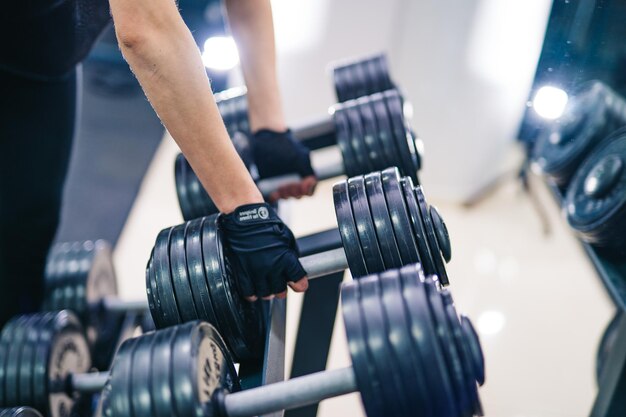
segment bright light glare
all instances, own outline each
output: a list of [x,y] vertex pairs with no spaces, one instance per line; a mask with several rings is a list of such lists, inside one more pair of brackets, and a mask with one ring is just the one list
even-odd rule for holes
[[503,313],[499,311],[492,310],[483,312],[477,319],[477,328],[479,332],[483,335],[492,335],[497,333],[501,331],[505,325],[506,319]]
[[550,86],[542,86],[537,92],[533,101],[533,108],[540,116],[546,119],[556,119],[562,116],[568,103],[568,96],[566,92],[559,88]]
[[202,59],[205,66],[210,69],[220,71],[226,71],[231,69],[238,65],[239,61],[239,56],[236,44],[232,37],[210,37],[205,41],[202,55]]

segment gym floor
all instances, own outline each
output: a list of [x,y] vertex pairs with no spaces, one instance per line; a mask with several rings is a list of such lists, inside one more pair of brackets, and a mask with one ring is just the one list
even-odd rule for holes
[[[452,238],[453,258],[448,268],[452,291],[460,310],[468,314],[479,330],[486,358],[487,382],[481,392],[486,415],[502,417],[535,417],[580,416],[588,414],[596,393],[595,376],[595,354],[600,337],[614,310],[604,289],[578,243],[564,223],[553,201],[538,179],[531,176],[531,184],[545,212],[548,230],[530,199],[513,175],[471,207],[431,200],[441,210]],[[157,234],[162,228],[182,221],[177,203],[173,179],[173,161],[178,150],[167,134],[159,147],[145,177],[114,252],[122,296],[132,299],[145,297],[144,280],[145,264]],[[281,208],[283,215],[298,236],[336,226],[331,194],[332,180],[320,184],[314,197],[285,203]],[[320,408],[320,416],[354,415],[360,409],[358,394],[324,401]],[[327,368],[347,366],[351,362],[339,314]],[[288,304],[287,365],[292,352],[301,298],[291,292]]]

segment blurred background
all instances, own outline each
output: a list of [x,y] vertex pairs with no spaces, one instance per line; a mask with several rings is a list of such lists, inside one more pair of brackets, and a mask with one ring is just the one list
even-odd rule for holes
[[[335,100],[329,69],[330,62],[382,52],[388,54],[392,77],[412,104],[412,125],[424,142],[424,166],[420,176],[428,197],[443,213],[452,239],[453,257],[448,269],[457,303],[477,324],[487,359],[487,383],[482,391],[486,415],[505,417],[563,416],[588,415],[596,395],[595,360],[598,341],[615,308],[578,241],[568,229],[549,191],[525,169],[525,157],[543,127],[562,114],[574,84],[597,78],[626,93],[626,50],[624,46],[626,3],[615,0],[464,0],[381,1],[367,0],[272,0],[277,41],[279,77],[288,120],[295,124],[324,115]],[[172,172],[177,147],[164,130],[118,50],[113,31],[109,27],[83,66],[81,118],[66,187],[59,241],[103,238],[115,244],[115,260],[123,296],[134,299],[144,297],[144,267],[159,229],[181,222]],[[234,42],[230,40],[219,0],[179,0],[179,7],[202,52],[215,92],[242,84]],[[282,214],[298,235],[335,226],[330,182],[321,183],[316,197],[282,204]],[[324,401],[319,415],[358,414],[360,405],[357,395]],[[328,365],[332,368],[350,363],[339,316]],[[288,352],[293,342],[300,297],[289,296]]]

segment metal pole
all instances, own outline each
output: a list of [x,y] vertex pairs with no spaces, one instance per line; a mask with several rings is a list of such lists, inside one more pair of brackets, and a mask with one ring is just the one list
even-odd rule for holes
[[74,391],[78,391],[84,393],[97,393],[103,390],[106,383],[109,377],[109,372],[100,372],[98,373],[74,374],[70,375],[70,385]]
[[321,372],[285,381],[226,395],[224,403],[228,417],[247,417],[265,414],[273,411],[293,409],[319,402],[325,399],[335,397],[357,391],[356,381],[352,367]]
[[342,248],[332,250],[300,258],[299,260],[306,272],[309,279],[312,279],[326,276],[333,273],[340,272],[346,269],[348,265],[346,256],[343,248]]

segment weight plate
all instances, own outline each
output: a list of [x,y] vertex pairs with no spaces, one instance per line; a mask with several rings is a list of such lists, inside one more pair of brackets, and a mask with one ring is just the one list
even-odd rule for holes
[[532,167],[537,171],[550,177],[560,186],[566,186],[579,165],[595,146],[602,142],[605,137],[625,122],[623,118],[619,122],[609,114],[607,102],[610,98],[606,86],[599,82],[592,82],[581,85],[578,93],[573,94],[569,101],[563,117],[555,121],[551,127],[541,134],[533,148]]
[[345,71],[345,67],[342,66],[334,68],[333,73],[333,79],[338,101],[340,103],[345,101],[350,98],[349,84],[349,80]]
[[242,298],[235,277],[242,277],[243,273],[236,264],[230,262],[230,259],[236,259],[229,255],[228,247],[224,245],[221,232],[218,225],[219,217],[215,215],[206,218],[203,224],[202,233],[202,243],[203,257],[210,295],[220,326],[220,330],[237,361],[258,357],[263,351],[263,346],[265,339],[265,323],[263,319],[261,301],[250,303]]
[[397,168],[388,168],[383,171],[381,175],[384,193],[393,227],[392,229],[396,239],[402,260],[402,264],[394,265],[394,267],[399,267],[411,263],[416,263],[420,261],[417,245],[412,232],[409,215],[406,202],[399,182],[400,176]]
[[418,352],[410,333],[410,328],[404,307],[404,301],[402,297],[402,288],[400,282],[400,274],[396,268],[381,274],[378,279],[381,287],[381,298],[384,309],[387,327],[389,331],[387,338],[390,346],[394,353],[391,358],[397,362],[398,375],[404,390],[405,400],[410,410],[419,410],[421,416],[433,416],[429,403],[430,400],[426,386],[426,382],[420,368]]
[[417,173],[419,166],[416,148],[413,138],[408,129],[404,118],[402,100],[397,90],[388,90],[383,93],[390,118],[392,128],[399,152],[400,158],[398,167],[404,176],[410,176],[413,180],[417,182]]
[[199,416],[204,414],[203,405],[210,402],[215,391],[219,389],[225,389],[231,392],[240,390],[232,359],[216,330],[206,323],[195,322],[180,327],[177,333],[173,351],[173,368],[172,379],[176,410],[175,416]]
[[427,385],[420,367],[417,348],[410,334],[410,327],[404,306],[400,277],[398,269],[393,269],[380,274],[379,279],[382,291],[382,304],[384,309],[388,331],[388,341],[395,353],[391,359],[398,361],[399,376],[401,377],[406,396],[405,400],[410,410],[419,410],[419,415],[424,417],[429,416],[434,416],[429,404],[430,399],[428,394]]
[[378,69],[378,74],[381,91],[383,91],[395,88],[395,84],[391,81],[390,74],[388,63],[386,56],[382,54],[375,58],[375,63]]
[[[111,392],[105,387],[102,403],[102,411],[104,416],[128,416],[137,417],[133,409],[134,404],[132,398],[135,389],[140,389],[144,388],[133,384],[133,374],[135,370],[133,364],[134,354],[138,342],[138,338],[132,338],[122,343],[115,357],[108,381],[107,386],[112,387]],[[169,367],[169,362],[162,362],[161,368]],[[115,395],[111,395],[114,391]]]
[[365,142],[365,136],[360,118],[358,112],[355,108],[356,102],[352,100],[345,102],[343,108],[347,117],[350,128],[350,143],[355,156],[358,167],[357,168],[358,174],[361,174],[373,171],[374,168],[371,162],[371,154]]
[[389,330],[386,325],[385,318],[381,303],[382,296],[377,274],[359,278],[361,312],[366,326],[367,342],[366,346],[369,350],[381,380],[386,382],[382,385],[381,393],[385,402],[386,415],[397,416],[405,416],[412,415],[406,402],[407,397],[400,373],[399,363],[393,360],[393,353],[389,341]]
[[428,297],[422,281],[423,275],[418,265],[407,265],[400,270],[402,285],[404,307],[409,314],[412,337],[418,347],[421,363],[421,367],[426,379],[434,414],[438,416],[456,416],[460,415],[457,410],[452,383],[444,355],[438,339],[438,330],[434,316],[429,308]]
[[[87,372],[91,366],[91,361],[88,344],[78,318],[71,312],[66,309],[55,314],[54,318],[49,323],[47,331],[51,333],[46,368],[47,376],[46,387],[61,386],[70,374]],[[73,396],[69,396],[64,392],[50,392],[47,396],[47,403],[50,417],[67,417],[72,414],[78,398]]]
[[48,400],[48,364],[53,335],[52,331],[55,318],[57,313],[55,312],[42,313],[42,318],[36,329],[37,336],[34,354],[33,375],[32,377],[33,381],[33,398],[30,404],[38,410],[42,410],[48,416],[45,411],[49,409]]
[[53,309],[53,292],[57,286],[58,274],[58,270],[60,266],[60,256],[61,258],[60,244],[55,244],[49,251],[47,256],[44,276],[45,284],[45,293],[44,297],[43,310],[48,311]]
[[467,408],[463,407],[470,415],[483,415],[482,408],[478,394],[476,378],[474,374],[474,365],[472,362],[472,355],[467,343],[452,299],[450,293],[446,290],[442,290],[440,294],[443,301],[447,319],[454,341],[452,348],[456,347],[460,360],[463,379],[463,384],[466,398],[470,401]]
[[368,81],[369,89],[367,94],[369,95],[374,93],[383,91],[380,84],[379,80],[378,71],[375,61],[376,57],[371,57],[361,62],[361,65],[365,73],[366,77]]
[[358,235],[354,218],[348,190],[348,181],[342,181],[337,183],[333,187],[333,197],[336,216],[343,246],[351,274],[355,279],[368,274]]
[[6,387],[6,372],[9,349],[14,331],[14,327],[16,322],[16,318],[11,318],[5,325],[0,336],[0,406],[7,406],[5,391]]
[[201,217],[219,212],[219,210],[205,190],[194,171],[190,170],[188,175],[190,179],[190,187],[192,199],[196,208],[196,213],[194,218]]
[[170,240],[172,228],[168,228],[161,231],[157,237],[154,250],[154,266],[157,289],[161,303],[162,314],[161,321],[164,326],[169,326],[181,323],[181,319],[177,308],[177,304],[172,283],[169,255]]
[[359,175],[360,171],[359,170],[360,167],[358,163],[351,144],[351,136],[348,118],[342,105],[339,105],[334,106],[333,119],[334,121],[337,144],[340,149],[342,156],[342,160],[345,172],[348,177]]
[[215,326],[219,326],[210,296],[203,263],[203,257],[201,243],[201,231],[204,218],[191,220],[188,225],[186,240],[186,259],[192,293],[197,311],[201,320],[208,322]]
[[623,247],[622,241],[626,228],[624,217],[626,210],[626,147],[626,129],[622,128],[615,132],[585,160],[570,183],[563,203],[569,224],[574,228],[582,239],[597,246],[617,248]]
[[375,115],[378,128],[378,138],[382,144],[388,168],[390,166],[402,167],[402,160],[398,149],[387,108],[385,104],[383,95],[381,93],[377,93],[370,96],[370,103],[373,109]]
[[248,114],[248,106],[246,94],[242,94],[232,99],[235,101],[236,112],[237,126],[237,131],[241,132],[245,134],[250,134],[250,128]]
[[372,171],[386,169],[388,166],[384,157],[384,152],[381,144],[378,139],[378,135],[376,121],[374,114],[367,97],[361,97],[356,100],[352,108],[355,113],[354,118],[359,119],[362,127],[363,140],[369,152],[369,160],[372,167]]
[[19,404],[33,404],[33,382],[35,355],[36,343],[37,343],[39,326],[44,317],[41,313],[31,316],[30,322],[26,325],[24,339],[21,350],[19,368]]
[[382,181],[380,172],[374,172],[364,176],[367,196],[371,210],[372,217],[376,232],[377,237],[384,262],[385,270],[402,265],[400,255],[394,235],[393,228],[383,189]]
[[377,239],[376,232],[370,211],[369,205],[365,188],[365,184],[363,176],[359,176],[348,179],[348,190],[360,243],[361,250],[369,273],[381,272],[386,269],[382,258],[380,246]]
[[385,163],[381,158],[383,154],[382,150],[374,139],[375,131],[371,125],[366,126],[359,110],[359,103],[353,99],[345,103],[345,107],[350,123],[350,129],[352,132],[353,143],[358,142],[359,150],[353,147],[356,153],[360,152],[365,158],[366,165],[363,165],[360,173],[373,172]]
[[442,286],[448,285],[449,281],[444,262],[442,258],[443,255],[438,243],[436,233],[430,215],[430,211],[421,186],[416,186],[414,189],[415,194],[420,210],[428,244],[432,258],[433,259],[437,277]]
[[473,365],[474,367],[474,375],[479,385],[483,385],[485,381],[485,364],[484,357],[479,338],[477,333],[469,318],[463,315],[460,315],[462,330],[465,336],[465,340],[470,351]]
[[177,195],[180,208],[183,219],[188,220],[193,218],[193,206],[190,199],[186,176],[186,165],[188,164],[182,153],[179,153],[176,158],[175,163],[175,179]]
[[373,359],[367,347],[367,337],[360,307],[360,291],[357,279],[342,284],[341,295],[341,309],[351,360],[361,399],[367,416],[384,416],[386,412],[386,407],[380,394],[382,390],[382,381],[379,377],[374,366]]
[[388,161],[388,156],[382,138],[381,140],[380,130],[378,124],[378,119],[375,114],[373,105],[369,96],[367,97],[361,97],[357,99],[358,105],[357,107],[361,116],[366,135],[372,137],[372,145],[376,152],[378,157],[378,160],[374,165],[376,170],[382,170],[394,165]]
[[13,329],[13,333],[8,350],[8,355],[5,370],[5,404],[15,406],[20,404],[19,399],[19,372],[20,356],[23,346],[23,341],[25,337],[26,328],[33,316],[30,315],[26,316],[18,316]]
[[171,265],[172,279],[178,311],[183,322],[195,320],[199,319],[195,306],[190,284],[185,256],[185,240],[187,231],[188,223],[184,223],[173,227],[170,239],[170,247],[169,256]]
[[454,336],[448,322],[444,304],[440,294],[435,286],[434,282],[430,277],[426,277],[423,283],[424,288],[426,292],[430,309],[437,334],[438,335],[439,347],[446,361],[449,376],[452,382],[453,391],[456,399],[455,404],[460,411],[467,411],[471,405],[470,400],[467,395],[461,357],[460,357]]
[[[155,337],[137,337],[135,342],[128,341],[128,344],[134,344],[134,346],[128,369],[122,371],[126,376],[128,382],[121,383],[126,384],[129,390],[128,395],[130,399],[131,412],[126,415],[131,415],[134,417],[154,417],[154,408],[152,404],[150,388],[152,373],[152,356]],[[169,364],[161,364],[161,366],[166,366]],[[117,383],[113,379],[112,384]],[[127,351],[127,356],[131,356]]]
[[163,314],[160,305],[161,304],[157,285],[156,284],[156,278],[154,274],[154,249],[153,247],[146,269],[146,289],[149,309],[156,328],[161,328],[165,327],[162,321]]
[[364,70],[360,62],[355,62],[347,66],[348,70],[352,77],[352,82],[353,98],[356,99],[356,98],[368,95],[371,87],[370,87]]
[[435,233],[436,239],[440,249],[442,256],[446,263],[450,262],[451,258],[451,245],[448,230],[446,225],[438,211],[435,206],[431,205],[429,211],[430,216],[433,226]]
[[414,191],[414,187],[410,177],[405,177],[400,179],[400,184],[403,190],[404,196],[411,222],[411,229],[413,232],[412,236],[413,236],[417,245],[421,266],[425,274],[431,275],[436,273],[430,250],[428,246],[426,234],[421,217],[418,203]]
[[[151,362],[151,368],[152,366],[150,389],[154,414],[155,417],[170,417],[175,416],[174,401],[172,390],[172,347],[176,332],[178,326],[158,330],[151,334],[142,336],[147,337],[154,338],[152,349]],[[119,395],[123,395],[122,391]]]
[[33,408],[29,407],[16,407],[14,408],[2,409],[0,412],[0,417],[43,417],[38,411]]

